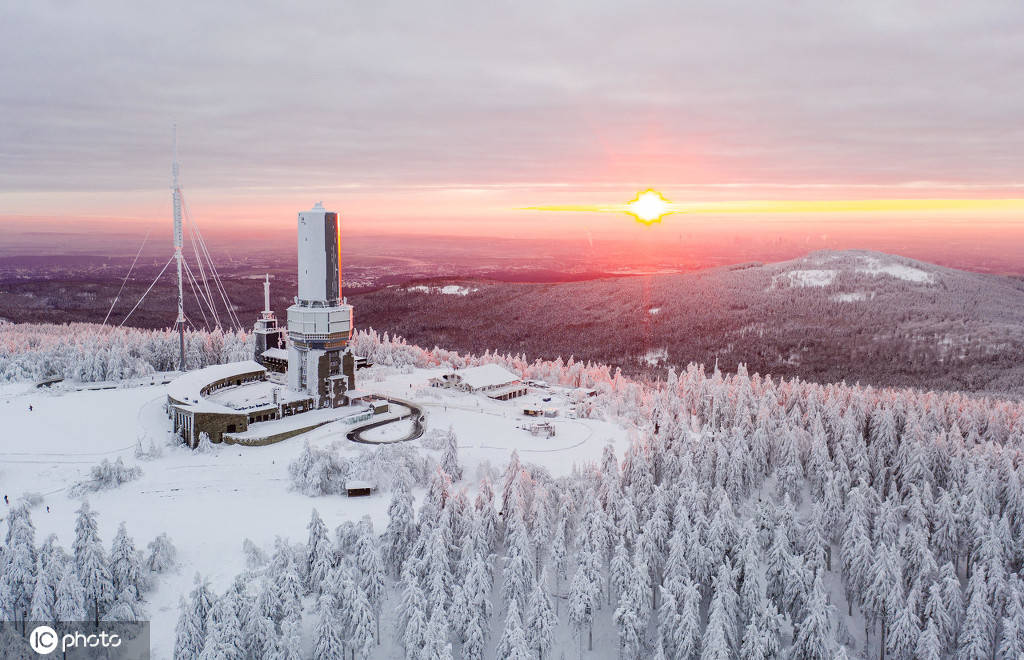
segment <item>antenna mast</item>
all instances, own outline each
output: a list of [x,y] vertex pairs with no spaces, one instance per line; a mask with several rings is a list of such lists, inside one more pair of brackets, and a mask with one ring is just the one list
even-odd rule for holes
[[172,186],[175,256],[177,263],[178,313],[176,323],[179,334],[179,371],[185,372],[184,334],[185,318],[183,308],[183,291],[182,268],[183,255],[182,200],[179,178],[179,167],[177,151],[176,123],[173,130],[174,153],[172,167]]

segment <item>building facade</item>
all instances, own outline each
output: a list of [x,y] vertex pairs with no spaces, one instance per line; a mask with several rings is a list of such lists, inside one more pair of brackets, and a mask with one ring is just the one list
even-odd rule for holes
[[345,391],[355,388],[355,361],[348,346],[353,330],[353,310],[342,297],[340,224],[337,212],[329,212],[318,202],[312,210],[298,213],[298,294],[287,311],[288,353],[287,383],[290,390],[305,393],[313,398],[315,407],[335,407],[346,403]]

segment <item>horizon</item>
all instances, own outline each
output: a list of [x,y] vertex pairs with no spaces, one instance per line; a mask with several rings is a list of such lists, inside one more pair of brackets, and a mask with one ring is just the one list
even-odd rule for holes
[[[1024,48],[1014,36],[1024,10],[1012,4],[964,8],[938,15],[925,4],[864,3],[851,7],[761,8],[736,1],[696,12],[699,21],[684,20],[694,9],[653,2],[627,11],[612,5],[588,5],[586,31],[577,30],[580,10],[564,7],[535,12],[527,5],[485,11],[459,3],[441,10],[395,6],[347,8],[344,14],[304,7],[288,15],[246,5],[244,23],[225,5],[182,12],[128,8],[87,21],[95,6],[30,4],[8,7],[0,51],[11,67],[0,105],[9,121],[0,129],[0,223],[11,240],[30,231],[79,231],[143,234],[170,222],[171,127],[177,125],[185,197],[204,232],[211,237],[244,235],[271,245],[293,226],[296,214],[319,199],[341,213],[346,235],[663,241],[679,234],[721,234],[822,244],[820,234],[838,235],[840,248],[893,246],[927,255],[936,233],[965,246],[982,245],[1000,265],[1024,256],[1024,212],[1018,209],[669,216],[658,226],[641,227],[625,214],[580,214],[525,210],[532,207],[621,205],[644,189],[654,188],[676,203],[917,199],[992,200],[1024,198],[1024,161],[1019,124],[1024,98],[1014,78],[1024,62]],[[27,58],[27,43],[72,29],[43,56]],[[189,34],[187,53],[171,35]],[[985,269],[983,251],[969,258]],[[373,57],[383,45],[393,57]]]

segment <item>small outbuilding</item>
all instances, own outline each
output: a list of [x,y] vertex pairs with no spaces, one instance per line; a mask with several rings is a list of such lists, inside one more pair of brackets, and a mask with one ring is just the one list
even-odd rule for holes
[[353,497],[370,496],[376,489],[376,485],[372,482],[360,480],[347,480],[345,486],[346,492],[348,497]]

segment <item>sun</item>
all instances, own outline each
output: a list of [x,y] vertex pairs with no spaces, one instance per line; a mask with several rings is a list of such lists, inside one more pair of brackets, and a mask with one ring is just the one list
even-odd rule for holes
[[648,224],[659,222],[664,216],[674,212],[671,203],[663,197],[661,193],[654,190],[649,189],[637,194],[636,198],[625,204],[625,211],[634,216],[638,221]]

